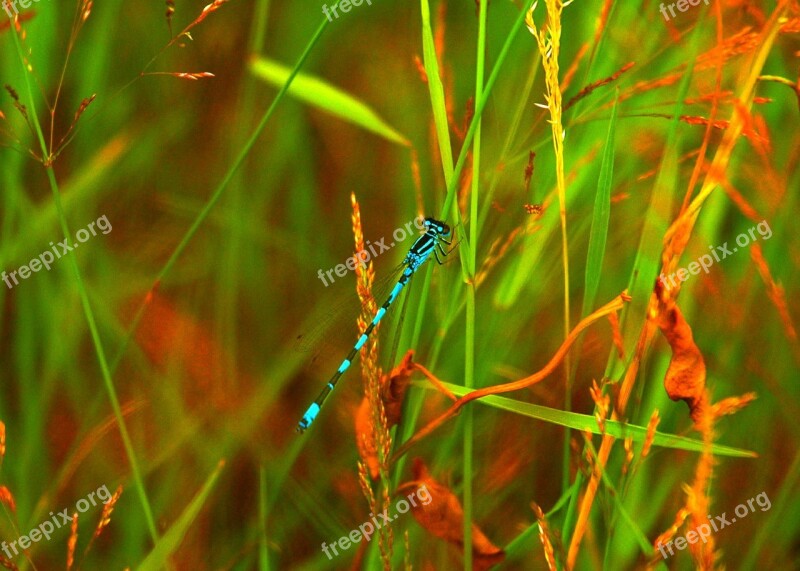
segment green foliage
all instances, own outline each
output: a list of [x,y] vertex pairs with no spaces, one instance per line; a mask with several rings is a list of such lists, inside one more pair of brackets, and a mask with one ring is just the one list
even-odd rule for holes
[[[329,559],[321,550],[371,518],[359,485],[353,420],[363,392],[356,362],[305,436],[293,432],[299,417],[356,338],[355,316],[329,316],[338,298],[356,289],[350,276],[325,289],[316,275],[353,255],[350,193],[359,201],[365,238],[374,242],[417,214],[443,218],[454,227],[458,249],[445,265],[428,264],[407,289],[407,318],[382,329],[380,364],[388,372],[394,342],[458,396],[529,376],[548,363],[564,341],[564,267],[556,165],[542,58],[525,24],[525,3],[469,2],[365,3],[329,23],[317,3],[237,2],[138,4],[76,0],[75,5],[40,2],[21,12],[19,27],[0,14],[0,130],[0,272],[17,274],[18,284],[0,282],[0,416],[5,428],[5,455],[0,458],[0,541],[11,542],[102,485],[124,490],[100,536],[91,541],[103,509],[95,506],[79,517],[74,569],[286,569],[379,568],[377,540]],[[774,507],[753,513],[713,536],[718,565],[746,569],[788,569],[796,562],[800,466],[797,312],[798,245],[791,216],[798,206],[800,143],[797,123],[796,6],[756,2],[748,13],[723,4],[685,13],[666,24],[656,6],[593,0],[563,8],[558,76],[565,101],[563,159],[569,264],[572,325],[627,289],[631,297],[616,324],[603,317],[588,327],[553,374],[534,386],[470,403],[388,467],[394,489],[411,480],[414,457],[463,504],[465,543],[479,548],[484,534],[509,557],[499,568],[548,569],[533,502],[543,510],[558,569],[564,569],[571,540],[583,534],[574,569],[641,569],[654,554],[653,543],[674,521],[700,471],[711,470],[708,514],[722,514],[766,491]],[[673,354],[653,312],[653,292],[675,220],[699,195],[704,197],[674,265],[682,267],[767,220],[773,236],[759,235],[707,271],[689,275],[675,300],[704,359],[710,402],[729,406],[713,425],[713,442],[705,444],[684,403],[668,400],[663,382]],[[480,552],[467,557],[407,515],[392,523],[394,568],[403,568],[406,531],[413,568],[479,568]],[[396,450],[452,404],[416,371],[393,436]],[[114,227],[23,280],[19,269],[104,214]],[[22,570],[63,568],[71,531],[65,527],[13,560]],[[332,323],[323,336],[337,354],[294,351],[295,338],[309,322]],[[375,259],[376,280],[390,272],[406,252],[400,246]],[[582,531],[581,507],[598,462],[597,493]],[[659,568],[697,568],[687,548]],[[557,0],[540,0],[531,16],[541,34],[547,8]],[[620,392],[635,362],[634,382],[624,410],[618,408]],[[608,460],[601,460],[602,434],[615,438]],[[531,151],[535,153],[528,187],[525,175]],[[657,409],[658,429],[647,427]]]

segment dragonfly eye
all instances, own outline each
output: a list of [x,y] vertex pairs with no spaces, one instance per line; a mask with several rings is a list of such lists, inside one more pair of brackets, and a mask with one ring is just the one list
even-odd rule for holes
[[446,236],[450,234],[450,227],[445,223],[440,221],[433,218],[426,218],[424,222],[426,229],[432,229],[436,231],[436,233]]

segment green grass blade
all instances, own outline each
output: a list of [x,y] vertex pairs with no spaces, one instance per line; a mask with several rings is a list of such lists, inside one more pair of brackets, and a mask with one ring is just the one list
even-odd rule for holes
[[[321,37],[329,21],[323,20],[306,46],[288,77],[254,130],[243,146],[236,158],[215,190],[156,277],[152,290],[160,286],[164,278],[168,274],[201,226],[207,218],[242,165],[262,133],[273,113],[288,91],[297,75]],[[111,367],[112,372],[116,369],[124,354],[143,315],[146,304],[144,300],[140,305],[134,317],[128,333],[117,353]]]
[[[615,152],[615,138],[619,91],[617,89],[617,96],[614,103],[608,129],[600,170],[592,217],[585,273],[585,284],[583,304],[581,315],[586,318],[594,305],[602,271],[602,265],[605,253],[610,215],[610,200],[613,177],[613,168]],[[564,490],[569,486],[569,470],[571,453],[570,446],[571,433],[567,429],[564,440],[562,470]],[[576,370],[574,366],[570,372],[565,399],[565,410],[571,410],[572,402],[572,385]]]
[[[287,92],[299,100],[305,102],[347,122],[359,126],[392,142],[407,146],[411,146],[407,138],[386,122],[371,108],[351,95],[310,74],[298,74]],[[260,57],[251,60],[250,70],[255,76],[276,87],[282,86],[290,75],[291,69],[271,59]]]
[[[679,179],[679,170],[678,165],[681,143],[678,129],[682,110],[693,75],[694,60],[698,47],[698,34],[695,33],[688,67],[679,88],[672,121],[669,128],[666,145],[655,184],[654,184],[629,283],[628,292],[633,299],[622,313],[622,332],[625,345],[625,355],[634,355],[643,324],[647,322],[646,312],[658,272],[663,244],[662,239],[666,232],[668,223],[672,216],[672,207]],[[606,377],[621,379],[626,362],[618,358],[616,350],[611,349]]]
[[[131,439],[123,415],[104,348],[101,339],[94,312],[75,256],[69,256],[69,263],[73,275],[104,383],[119,429],[128,460],[131,466],[136,491],[141,503],[150,536],[154,542],[159,538],[152,510]],[[64,238],[71,246],[73,243],[73,234],[68,225],[53,165],[49,162],[45,169]],[[48,157],[48,146],[36,110],[29,73],[24,73],[29,105],[31,121],[38,139],[43,157]],[[12,34],[20,64],[25,68],[25,58],[19,38],[16,32]]]
[[[594,434],[602,434],[593,415],[581,414],[523,402],[495,395],[490,395],[476,401],[489,406],[564,427],[590,432]],[[656,431],[651,445],[660,447],[702,452],[704,445],[702,441],[677,435],[661,433]],[[647,428],[631,424],[626,424],[610,420],[605,420],[605,434],[618,438],[631,438],[637,442],[644,442],[647,437]],[[715,455],[745,458],[756,458],[757,454],[751,451],[722,445],[714,444],[712,448]],[[457,396],[462,396],[474,390],[466,387],[449,383],[442,383]],[[416,385],[426,388],[434,388],[427,382],[420,382]]]
[[268,538],[267,519],[269,511],[268,505],[267,470],[263,463],[259,470],[259,532],[260,536],[259,541],[259,571],[269,571],[270,567],[268,549]]
[[[611,481],[606,471],[602,470],[600,474],[603,482],[606,487],[610,492],[609,496],[614,504],[615,508],[627,525],[643,556],[648,558],[652,553],[652,547],[648,539],[641,529],[628,512],[623,503],[623,495],[619,492]],[[587,441],[587,447],[591,455],[593,463],[596,465],[598,461],[597,456],[597,451],[591,443]],[[607,569],[607,557],[609,552],[606,548],[606,559],[602,568]],[[612,520],[612,526],[616,522]]]
[[[465,355],[465,386],[474,388],[475,357],[476,349],[476,287],[474,279],[476,263],[476,247],[479,228],[478,208],[481,178],[480,174],[481,162],[481,124],[479,118],[473,145],[473,170],[470,200],[469,227],[470,243],[473,247],[468,250],[466,269],[470,277],[466,292]],[[472,539],[473,501],[473,485],[474,421],[473,412],[471,408],[464,413],[463,454],[462,476],[463,480],[463,501],[464,519],[463,523],[464,545],[464,568],[468,571],[473,569],[473,543]],[[480,0],[476,65],[475,100],[480,102],[483,92],[485,68],[487,0]]]
[[221,461],[207,479],[203,486],[176,521],[157,543],[154,548],[138,568],[138,571],[160,571],[166,564],[169,557],[178,547],[203,506],[211,491],[224,465],[224,461]]
[[[468,151],[476,132],[478,122],[482,114],[494,85],[507,58],[513,43],[524,21],[525,11],[521,11],[515,21],[506,38],[500,53],[483,90],[483,94],[476,106],[474,115],[464,139],[455,168],[453,179],[448,186],[444,204],[442,208],[440,218],[446,220],[455,196],[456,183],[465,164]],[[421,295],[423,301],[419,304],[411,346],[417,347],[424,316],[425,304],[431,281],[432,265],[425,269],[425,280]],[[421,401],[417,401],[408,409],[412,411],[404,417],[409,419],[409,423],[403,423],[401,430],[401,442],[411,436],[421,405]],[[458,249],[464,250],[463,256],[471,257],[469,240],[464,240]],[[405,464],[405,456],[396,463],[395,473],[398,477]]]
[[439,70],[430,19],[430,9],[428,0],[421,0],[422,31],[423,39],[423,54],[424,66],[426,73],[439,148],[442,160],[445,182],[449,186],[453,177],[454,170],[450,137],[445,101],[444,91]]
[[602,271],[602,266],[606,245],[610,215],[610,199],[613,177],[613,170],[615,151],[615,137],[618,102],[618,93],[614,104],[609,124],[605,147],[601,164],[597,190],[595,200],[587,256],[585,279],[585,292],[582,311],[582,316],[587,316],[593,307]]
[[527,10],[537,0],[532,0],[519,14],[508,34],[484,88],[482,96],[475,106],[475,111],[466,134],[456,163],[453,180],[448,183],[447,193],[440,218],[446,219],[455,198],[457,181],[464,166],[470,145],[476,132],[477,126],[504,63],[507,58],[514,40],[522,26]]

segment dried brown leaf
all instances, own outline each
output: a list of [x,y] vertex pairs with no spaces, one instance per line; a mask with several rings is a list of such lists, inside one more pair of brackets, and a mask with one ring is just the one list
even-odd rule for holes
[[[456,495],[447,487],[434,479],[421,459],[415,458],[413,466],[414,481],[411,483],[416,489],[425,488],[432,499],[426,504],[419,504],[412,507],[412,513],[419,524],[433,535],[456,546],[463,552],[463,534],[464,516],[462,507]],[[503,561],[505,557],[504,551],[493,544],[474,523],[472,527],[473,563],[474,570],[483,570]]]
[[693,420],[697,425],[702,417],[702,409],[706,403],[705,383],[706,379],[706,369],[703,357],[693,338],[692,331],[677,305],[671,298],[665,303],[660,304],[660,311],[657,319],[657,323],[662,333],[672,348],[672,357],[664,381],[665,388],[670,399],[674,401],[681,400],[687,402]]

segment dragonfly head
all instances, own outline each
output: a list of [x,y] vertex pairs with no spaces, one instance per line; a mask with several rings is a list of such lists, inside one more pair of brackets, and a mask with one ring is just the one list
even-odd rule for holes
[[438,234],[445,237],[449,236],[451,230],[449,226],[445,223],[441,221],[437,220],[433,218],[426,218],[424,222],[426,229],[432,230]]

